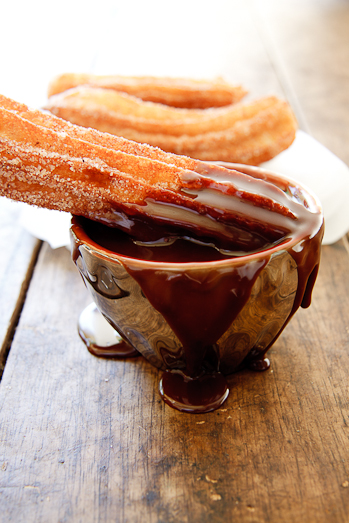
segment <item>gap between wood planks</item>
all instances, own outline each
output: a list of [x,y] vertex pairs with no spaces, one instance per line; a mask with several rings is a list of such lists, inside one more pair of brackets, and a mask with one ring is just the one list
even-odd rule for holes
[[19,293],[15,308],[14,308],[2,346],[0,348],[0,381],[1,381],[7,359],[9,355],[11,347],[24,305],[29,287],[43,242],[40,239],[33,250],[29,265]]

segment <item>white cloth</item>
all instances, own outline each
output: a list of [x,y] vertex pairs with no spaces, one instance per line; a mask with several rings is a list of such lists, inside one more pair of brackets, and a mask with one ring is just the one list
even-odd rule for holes
[[331,244],[337,241],[349,231],[349,169],[346,164],[316,140],[302,131],[297,131],[296,139],[290,147],[262,166],[270,170],[292,178],[308,188],[319,197],[324,213],[325,227],[324,244]]

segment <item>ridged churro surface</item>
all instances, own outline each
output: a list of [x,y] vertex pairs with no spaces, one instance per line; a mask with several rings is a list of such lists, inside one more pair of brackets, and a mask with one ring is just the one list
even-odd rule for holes
[[48,94],[50,96],[80,85],[87,85],[109,89],[127,93],[145,100],[176,107],[195,108],[217,107],[231,104],[240,101],[246,94],[245,89],[239,85],[232,85],[220,79],[214,80],[195,80],[195,79],[142,76],[98,75],[69,73],[65,73],[54,78],[49,85]]
[[39,206],[64,211],[113,224],[123,219],[123,214],[141,217],[151,217],[188,227],[196,227],[199,219],[201,231],[205,234],[214,230],[222,236],[231,236],[231,226],[262,232],[267,229],[279,235],[280,224],[277,231],[271,224],[275,212],[279,215],[278,224],[282,223],[282,230],[287,229],[294,219],[287,206],[287,199],[283,192],[275,187],[263,194],[265,187],[261,180],[250,179],[246,175],[186,157],[171,154],[145,144],[140,144],[91,129],[79,127],[43,111],[31,110],[24,105],[0,96],[0,195]]
[[199,109],[180,109],[142,100],[130,95],[106,89],[87,86],[80,86],[51,97],[44,108],[61,118],[81,126],[90,127],[135,141],[152,145],[168,152],[208,161],[223,161],[256,165],[269,160],[290,146],[294,139],[297,125],[290,106],[284,101],[272,96],[245,103],[230,105],[221,108]]

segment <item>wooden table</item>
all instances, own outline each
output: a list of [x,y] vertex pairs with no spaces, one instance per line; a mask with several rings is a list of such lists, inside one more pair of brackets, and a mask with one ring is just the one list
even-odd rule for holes
[[[299,311],[270,352],[272,368],[264,373],[242,372],[228,377],[232,392],[222,408],[206,415],[186,415],[170,408],[161,401],[157,390],[160,372],[141,358],[122,361],[98,359],[89,354],[77,335],[77,318],[90,299],[66,248],[54,250],[32,237],[17,223],[18,207],[0,201],[0,239],[2,268],[0,278],[0,328],[2,379],[0,386],[0,521],[20,523],[130,522],[134,523],[215,522],[349,522],[349,263],[347,239],[323,248],[322,264],[310,309]],[[141,63],[153,73],[202,75],[220,74],[231,81],[244,83],[255,96],[275,92],[288,98],[302,127],[349,164],[349,3],[343,0],[312,0],[281,2],[274,0],[239,2],[218,1],[213,3],[180,1],[154,21],[153,14],[158,2],[140,3],[136,9],[105,1],[96,13],[87,1],[81,26],[76,13],[61,27],[74,28],[80,40],[72,47],[71,33],[66,33],[69,47],[82,68],[95,72],[131,72],[133,58],[141,75]],[[63,59],[54,43],[47,50],[36,34],[29,40],[24,39],[33,29],[23,13],[16,19],[23,34],[23,51],[26,59],[34,42],[46,58],[52,52],[64,71]],[[59,29],[51,17],[42,37],[56,39]],[[38,81],[44,79],[39,54],[33,59]],[[47,73],[52,74],[55,65],[50,59]],[[93,36],[97,53],[90,54]],[[127,42],[143,41],[128,49]],[[89,30],[93,23],[98,37]]]

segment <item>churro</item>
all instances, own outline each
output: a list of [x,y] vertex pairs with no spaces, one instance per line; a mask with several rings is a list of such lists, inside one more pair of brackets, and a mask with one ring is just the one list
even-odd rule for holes
[[165,151],[209,161],[223,161],[256,165],[269,160],[291,145],[294,139],[297,125],[290,107],[286,102],[273,96],[260,99],[244,104],[230,105],[222,108],[198,109],[180,109],[141,100],[127,94],[99,88],[80,86],[51,97],[44,108],[56,115],[80,126],[90,127],[135,141],[159,147]]
[[213,80],[201,80],[147,76],[131,77],[115,75],[100,75],[67,73],[58,76],[51,81],[48,90],[48,97],[76,86],[87,85],[109,89],[127,93],[147,101],[154,102],[176,107],[197,108],[218,107],[238,102],[246,95],[246,91],[239,85],[231,85],[221,79]]
[[[200,233],[206,237],[212,235],[231,240],[237,230],[242,242],[251,243],[251,236],[256,239],[256,247],[261,244],[258,237],[266,232],[271,241],[280,238],[296,219],[288,209],[288,197],[274,185],[263,195],[265,184],[261,181],[236,172],[185,157],[176,156],[144,144],[140,145],[122,138],[75,126],[43,111],[29,110],[26,106],[0,96],[0,195],[39,206],[69,212],[122,228],[125,215],[163,223],[194,230],[200,228]],[[273,216],[276,212],[279,217],[277,226],[273,225]]]

